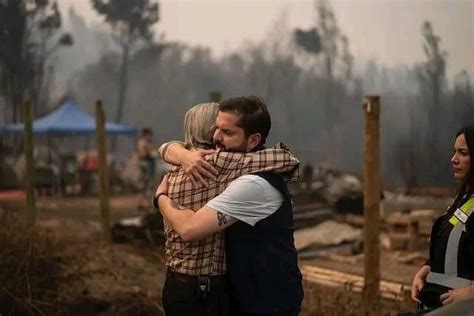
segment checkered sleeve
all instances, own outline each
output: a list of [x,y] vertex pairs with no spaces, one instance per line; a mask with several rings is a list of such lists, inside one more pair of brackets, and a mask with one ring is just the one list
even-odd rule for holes
[[170,147],[176,144],[180,144],[184,147],[185,144],[183,142],[179,141],[171,141],[164,143],[159,147],[158,151],[159,155],[162,159],[164,161],[168,163],[168,162],[166,159],[166,155]]
[[207,158],[219,172],[218,180],[226,181],[230,181],[239,177],[242,175],[259,172],[274,172],[282,175],[289,182],[297,181],[299,178],[299,161],[286,145],[280,143],[271,148],[249,153],[228,152],[218,151]]

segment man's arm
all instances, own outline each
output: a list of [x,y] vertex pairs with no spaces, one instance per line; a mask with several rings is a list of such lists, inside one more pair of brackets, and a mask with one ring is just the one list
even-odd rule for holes
[[184,172],[188,175],[195,186],[197,186],[198,181],[202,184],[207,187],[208,185],[206,178],[215,180],[218,173],[216,169],[208,162],[204,158],[207,154],[212,154],[215,150],[194,150],[192,151],[185,148],[184,143],[177,141],[171,141],[160,146],[159,153],[163,160],[168,163],[174,165],[182,166]]
[[[248,175],[239,178],[231,183],[222,193],[196,212],[189,210],[179,210],[166,195],[160,195],[158,203],[163,216],[171,225],[184,241],[193,241],[202,239],[233,224],[239,220],[253,226],[260,220],[268,216],[278,209],[283,202],[283,197],[280,192],[260,177],[253,175]],[[163,192],[167,192],[167,178],[165,177],[159,187],[157,193]]]
[[160,210],[163,216],[184,241],[195,241],[200,240],[214,233],[224,229],[238,221],[231,217],[206,206],[195,212],[191,210],[179,210],[167,195],[161,195],[158,202]]

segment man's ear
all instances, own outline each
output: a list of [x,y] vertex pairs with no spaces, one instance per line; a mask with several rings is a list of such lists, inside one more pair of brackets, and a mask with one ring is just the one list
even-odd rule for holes
[[256,133],[251,135],[248,137],[248,143],[247,141],[249,151],[253,150],[256,146],[258,146],[262,138],[261,134],[260,133]]

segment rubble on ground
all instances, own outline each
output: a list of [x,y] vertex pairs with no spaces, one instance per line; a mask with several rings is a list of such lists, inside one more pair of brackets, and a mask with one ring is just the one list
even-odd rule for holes
[[163,241],[164,237],[163,228],[163,219],[160,213],[156,211],[151,211],[142,215],[131,217],[123,218],[114,223],[111,229],[112,241],[118,243],[142,241],[146,241],[154,245],[155,245]]
[[328,220],[313,227],[299,230],[296,230],[294,236],[296,249],[300,251],[313,245],[328,246],[337,246],[344,242],[353,241],[361,238],[361,230],[344,223],[337,222],[332,220]]
[[295,201],[302,201],[306,200],[300,196],[304,195],[308,196],[307,200],[317,200],[328,205],[336,212],[345,213],[362,214],[363,206],[363,198],[362,185],[360,179],[354,175],[330,168],[321,167],[313,171],[313,168],[307,168],[303,171],[302,180],[300,186],[295,194]]

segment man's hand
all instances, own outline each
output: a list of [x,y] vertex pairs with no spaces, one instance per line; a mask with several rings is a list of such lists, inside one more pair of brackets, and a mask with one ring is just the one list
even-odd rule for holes
[[424,265],[416,274],[413,280],[411,290],[411,298],[415,301],[419,303],[421,303],[421,302],[418,298],[418,296],[425,283],[427,274],[428,274],[430,270],[430,266],[426,265]]
[[205,156],[214,152],[214,150],[198,150],[194,151],[189,151],[181,157],[181,164],[184,171],[189,177],[195,187],[199,182],[206,187],[209,185],[206,179],[211,179],[216,180],[218,172],[213,166],[204,159]]
[[445,293],[440,296],[440,300],[441,300],[443,305],[447,305],[457,301],[461,300],[470,296],[474,295],[474,287],[472,286],[468,286],[466,287],[449,290],[447,293]]

